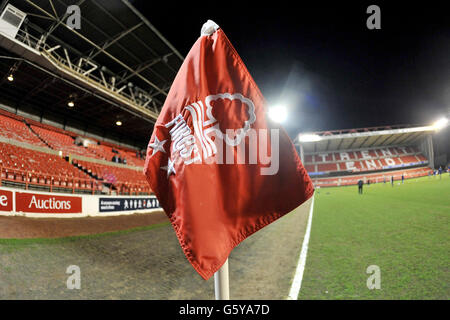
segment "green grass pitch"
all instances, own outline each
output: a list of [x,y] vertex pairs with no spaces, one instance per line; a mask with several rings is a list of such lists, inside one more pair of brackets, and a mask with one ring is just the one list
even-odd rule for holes
[[[305,271],[299,299],[450,299],[450,176],[444,173],[441,180],[437,177],[425,177],[406,181],[401,185],[397,180],[392,188],[390,183],[365,186],[363,195],[358,194],[357,186],[330,188],[316,190],[313,220]],[[380,289],[368,289],[367,280],[374,273],[365,273],[370,265],[378,265],[380,272]]]

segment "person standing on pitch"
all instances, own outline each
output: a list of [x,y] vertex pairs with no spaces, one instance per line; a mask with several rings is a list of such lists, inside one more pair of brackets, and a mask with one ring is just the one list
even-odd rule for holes
[[402,185],[404,182],[404,174],[403,172],[401,177],[402,181]]
[[391,176],[391,185],[393,188],[394,184],[394,176]]
[[361,178],[358,182],[358,193],[361,194],[363,193],[363,182]]
[[442,176],[442,167],[440,166],[438,171],[439,173],[440,180],[442,178],[441,174]]

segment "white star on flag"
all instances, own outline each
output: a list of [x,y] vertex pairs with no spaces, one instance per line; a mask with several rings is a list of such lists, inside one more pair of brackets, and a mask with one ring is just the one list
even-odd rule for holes
[[153,143],[149,144],[149,148],[150,146],[153,150],[152,156],[156,154],[156,153],[160,151],[164,153],[165,153],[165,151],[163,147],[164,143],[168,140],[159,141],[159,140],[155,134],[155,139]]
[[174,166],[174,161],[173,163],[169,157],[168,161],[168,165],[163,167],[161,167],[161,169],[167,171],[167,177],[168,179],[170,175],[172,174],[170,173],[176,174],[176,172]]

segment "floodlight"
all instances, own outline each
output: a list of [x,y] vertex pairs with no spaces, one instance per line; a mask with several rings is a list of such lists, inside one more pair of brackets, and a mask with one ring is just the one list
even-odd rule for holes
[[116,125],[119,126],[123,125],[122,124],[122,123],[119,119],[117,122],[116,120]]
[[10,74],[7,78],[7,80],[11,82],[15,80],[14,79],[13,74]]
[[271,120],[272,120],[275,122],[280,123],[284,122],[287,118],[287,109],[286,107],[282,105],[278,105],[270,108],[269,107],[268,114]]
[[432,125],[435,130],[440,130],[447,126],[448,124],[448,119],[444,117],[440,119],[433,123],[433,125]]
[[72,108],[73,107],[75,106],[74,101],[70,100],[67,104],[68,106]]
[[298,138],[300,142],[316,142],[322,140],[320,136],[316,134],[299,134]]

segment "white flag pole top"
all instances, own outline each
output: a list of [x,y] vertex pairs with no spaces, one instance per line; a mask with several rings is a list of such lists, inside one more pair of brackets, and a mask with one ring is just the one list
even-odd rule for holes
[[209,20],[205,23],[204,23],[201,29],[201,36],[207,36],[211,35],[217,30],[220,28],[214,21],[210,20]]

